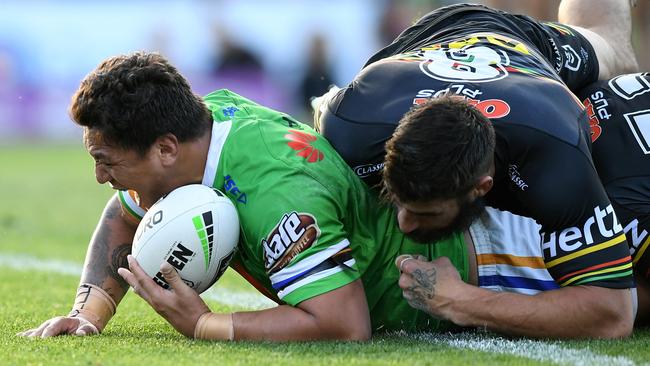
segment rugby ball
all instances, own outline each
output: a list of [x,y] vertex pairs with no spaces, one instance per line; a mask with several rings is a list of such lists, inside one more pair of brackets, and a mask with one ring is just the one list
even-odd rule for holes
[[232,202],[218,190],[199,184],[194,184],[177,188],[154,204],[145,214],[135,233],[132,250],[133,255],[143,269],[157,284],[166,289],[171,288],[160,272],[160,266],[165,261],[171,264],[178,272],[183,281],[200,294],[215,283],[226,269],[235,251],[239,236],[239,222],[237,212]]

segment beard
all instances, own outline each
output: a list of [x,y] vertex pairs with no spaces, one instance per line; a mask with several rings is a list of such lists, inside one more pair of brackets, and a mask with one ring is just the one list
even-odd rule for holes
[[449,238],[453,234],[468,229],[475,219],[479,217],[484,212],[485,206],[485,201],[481,196],[472,201],[466,200],[461,203],[459,209],[459,213],[451,224],[444,228],[438,229],[417,229],[404,235],[421,244],[428,244]]

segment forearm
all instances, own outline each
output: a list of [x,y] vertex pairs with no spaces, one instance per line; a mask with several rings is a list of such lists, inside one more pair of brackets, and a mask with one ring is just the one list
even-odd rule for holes
[[[260,311],[248,312],[238,312],[233,314],[234,340],[247,340],[258,341],[262,340],[273,341],[300,341],[323,340],[367,340],[369,335],[363,328],[355,332],[329,329],[320,325],[321,320],[299,308],[286,305],[282,305],[277,307]],[[338,319],[330,319],[330,322],[336,322]]]
[[131,251],[131,245],[135,231],[135,226],[124,218],[118,197],[114,196],[109,201],[106,206],[95,231],[90,241],[80,282],[94,285],[104,290],[113,300],[116,304],[120,302],[128,289],[128,285],[117,272],[118,268],[128,266],[126,257]]
[[462,326],[484,327],[496,332],[510,335],[540,338],[618,338],[628,336],[632,329],[633,320],[631,300],[629,289],[616,290],[589,286],[578,286],[543,292],[533,296],[491,291],[472,286],[467,291],[468,298],[450,304],[448,309],[449,319]]
[[[193,337],[204,339],[227,340],[307,341],[312,340],[334,340],[357,341],[369,340],[371,334],[370,319],[364,291],[360,279],[350,284],[304,301],[297,306],[282,305],[274,308],[258,311],[233,313],[232,317],[221,314],[207,321],[212,323],[206,325],[204,319],[199,319]],[[206,336],[209,332],[213,336]]]

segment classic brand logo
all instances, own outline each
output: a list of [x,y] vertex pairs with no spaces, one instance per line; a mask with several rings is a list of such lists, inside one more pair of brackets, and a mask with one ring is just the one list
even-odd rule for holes
[[527,188],[528,188],[528,184],[522,179],[520,174],[518,171],[518,166],[513,164],[512,164],[510,165],[509,166],[509,173],[511,181],[513,182],[516,187],[523,191]]
[[384,167],[384,163],[382,161],[381,163],[369,164],[362,165],[354,167],[353,169],[356,175],[361,178],[367,177],[374,173],[380,172]]
[[201,242],[204,254],[205,264],[205,270],[207,271],[209,266],[212,255],[213,249],[213,219],[211,211],[207,211],[198,216],[193,217],[192,221],[198,236]]
[[313,215],[306,213],[298,213],[294,211],[288,214],[284,214],[280,221],[266,238],[261,241],[264,253],[265,266],[269,275],[277,272],[283,268],[294,258],[303,251],[316,243],[320,235],[320,230]]
[[583,227],[573,227],[567,228],[559,232],[541,233],[541,245],[543,252],[548,251],[548,256],[545,255],[546,259],[558,256],[558,246],[565,253],[574,251],[585,245],[590,245],[594,243],[594,235],[600,243],[601,238],[610,238],[621,233],[623,229],[618,220],[611,204],[604,209],[600,209],[599,205],[594,208],[594,214],[585,221]]
[[645,93],[650,92],[650,80],[644,77],[648,73],[634,73],[636,74],[631,74],[619,76],[612,79],[608,83],[612,90],[619,96],[627,100],[631,100],[637,96]]
[[313,147],[312,144],[317,139],[315,136],[296,130],[289,130],[290,134],[286,134],[284,137],[291,141],[286,144],[294,150],[298,151],[296,155],[303,157],[310,163],[318,162],[325,158],[324,154],[319,150]]

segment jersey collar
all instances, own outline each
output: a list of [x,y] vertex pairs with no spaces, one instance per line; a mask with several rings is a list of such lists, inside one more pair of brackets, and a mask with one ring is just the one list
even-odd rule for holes
[[232,125],[232,121],[217,122],[213,123],[212,130],[211,139],[204,171],[202,182],[203,185],[213,187],[216,179],[216,174],[224,144],[226,140]]

